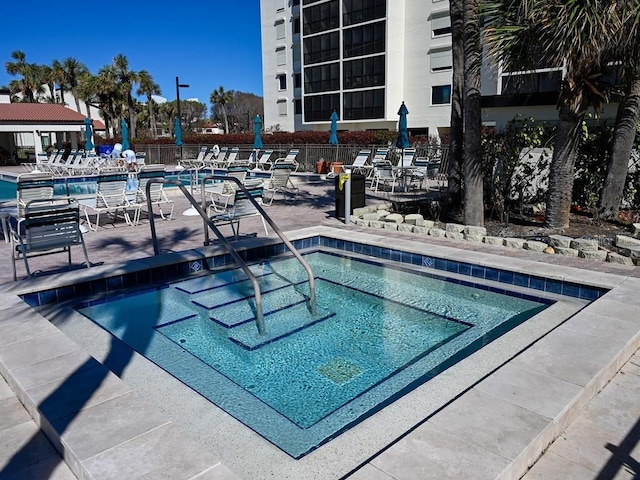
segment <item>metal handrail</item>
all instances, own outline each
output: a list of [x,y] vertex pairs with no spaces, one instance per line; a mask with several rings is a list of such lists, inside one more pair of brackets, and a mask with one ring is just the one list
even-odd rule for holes
[[[231,181],[235,183],[241,190],[247,194],[247,197],[270,226],[304,268],[308,276],[309,286],[309,308],[312,314],[316,314],[316,296],[314,275],[309,265],[281,230],[269,216],[258,201],[256,201],[239,179],[235,177],[217,174],[204,176],[201,181],[202,185],[201,187],[202,205],[206,205],[206,195],[205,188],[207,180],[214,180]],[[205,228],[205,246],[209,243],[208,231]]]
[[203,219],[205,226],[205,235],[208,243],[208,232],[206,226],[212,229],[220,241],[238,264],[250,280],[253,287],[256,307],[256,323],[259,334],[264,335],[266,331],[264,323],[261,294],[258,282],[255,276],[227,239],[223,236],[212,221],[211,221],[202,207],[189,192],[181,182],[177,180],[158,178],[151,178],[146,185],[146,194],[150,225],[155,256],[159,254],[157,240],[154,217],[151,213],[152,211],[152,206],[150,194],[150,186],[155,183],[169,184],[178,186],[182,192],[191,204],[198,212]]

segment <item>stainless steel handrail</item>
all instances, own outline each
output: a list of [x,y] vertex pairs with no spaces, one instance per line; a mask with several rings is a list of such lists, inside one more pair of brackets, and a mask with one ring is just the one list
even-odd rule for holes
[[[308,305],[312,314],[316,314],[316,296],[314,276],[310,266],[304,259],[293,245],[262,207],[262,205],[251,196],[243,183],[235,177],[217,174],[204,176],[201,181],[201,186],[202,206],[206,205],[206,193],[205,188],[207,180],[214,180],[231,181],[235,183],[242,191],[246,193],[248,198],[262,216],[295,257],[301,264],[305,270],[308,276],[309,286],[309,301]],[[205,246],[209,243],[208,231],[205,228]]]
[[261,294],[258,282],[255,276],[227,239],[220,232],[212,221],[211,221],[202,207],[189,192],[181,182],[177,180],[158,178],[151,178],[146,185],[146,194],[150,225],[155,256],[159,254],[157,240],[154,217],[152,213],[152,206],[150,194],[150,188],[151,184],[158,183],[174,185],[178,186],[182,192],[191,204],[198,212],[203,219],[205,226],[205,235],[208,245],[208,230],[206,226],[212,229],[220,241],[229,253],[240,266],[251,282],[254,292],[256,311],[256,325],[260,334],[264,335],[266,331],[264,323]]

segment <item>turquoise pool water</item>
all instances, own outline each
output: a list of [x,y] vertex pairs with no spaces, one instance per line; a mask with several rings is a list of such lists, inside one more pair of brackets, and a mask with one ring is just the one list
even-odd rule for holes
[[4,180],[0,180],[0,201],[7,201],[16,199],[16,183]]
[[306,275],[295,259],[257,263],[251,267],[260,280],[267,334],[259,335],[254,322],[252,288],[241,270],[233,269],[175,283],[151,291],[81,307],[77,310],[297,459],[373,413],[548,306],[550,302],[533,297],[525,298],[454,283],[404,269],[383,267],[366,260],[317,252],[305,255],[316,275],[317,309],[314,315],[308,310]]

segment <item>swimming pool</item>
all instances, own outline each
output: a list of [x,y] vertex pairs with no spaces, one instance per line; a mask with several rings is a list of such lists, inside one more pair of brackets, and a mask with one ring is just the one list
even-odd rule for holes
[[15,182],[12,182],[4,179],[0,179],[0,201],[8,201],[16,199],[16,186]]
[[470,282],[456,283],[421,272],[390,266],[370,258],[316,252],[305,255],[316,275],[318,304],[315,316],[307,309],[305,274],[294,259],[265,260],[251,266],[260,281],[265,313],[266,336],[259,335],[253,321],[251,289],[241,270],[233,269],[185,280],[123,298],[94,300],[78,307],[78,311],[297,459],[426,381],[550,305],[551,301],[537,296],[494,289]]

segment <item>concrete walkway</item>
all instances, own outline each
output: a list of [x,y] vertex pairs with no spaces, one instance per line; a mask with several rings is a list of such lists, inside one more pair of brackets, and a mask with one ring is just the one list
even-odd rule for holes
[[[524,479],[640,479],[640,353],[636,352],[606,386],[584,407],[575,421],[566,429],[527,473]],[[0,479],[62,479],[75,478],[65,463],[61,462],[54,449],[4,380],[0,379]],[[455,475],[432,477],[428,473],[433,460],[427,455],[416,454],[408,456],[402,453],[420,446],[419,435],[411,434],[354,472],[350,478],[378,480],[440,478],[486,478],[485,472],[479,475],[482,462],[466,465],[456,464]],[[325,225],[345,229],[333,216],[334,200],[332,182],[300,183],[301,192],[295,208],[278,201],[268,211],[280,227],[286,231],[308,226]],[[96,232],[85,235],[91,262],[108,264],[154,255],[146,220],[137,229],[122,224],[106,225]],[[156,221],[162,251],[181,251],[202,246],[202,224],[198,219],[181,215],[188,205],[175,196],[176,205],[176,220],[168,222]],[[579,259],[563,259],[520,252],[506,252],[483,245],[468,245],[443,239],[421,239],[435,246],[444,245],[508,256],[534,256],[538,261],[583,268],[586,274],[618,268]],[[47,256],[33,261],[38,269],[48,273],[64,265],[64,256]],[[1,244],[0,254],[5,260],[5,268],[0,270],[0,282],[11,286],[12,282],[8,259],[8,246]],[[258,233],[262,227],[258,218],[243,221],[242,229],[249,234]],[[196,478],[240,478],[225,469],[219,471],[220,475],[200,476]],[[397,232],[375,232],[389,237],[415,239]],[[640,276],[636,266],[624,271],[631,276]],[[355,235],[364,229],[348,227]],[[318,472],[316,478],[334,478]],[[28,440],[33,448],[23,449]],[[407,442],[414,442],[414,447],[406,447]],[[455,455],[449,462],[457,464]],[[18,265],[18,271],[23,273],[22,266]],[[640,308],[635,312],[640,319]]]

